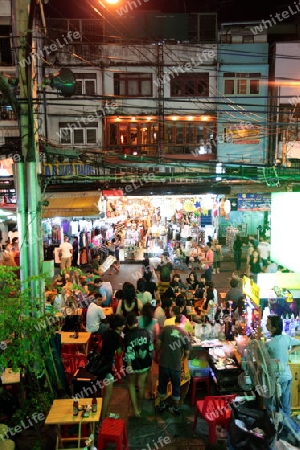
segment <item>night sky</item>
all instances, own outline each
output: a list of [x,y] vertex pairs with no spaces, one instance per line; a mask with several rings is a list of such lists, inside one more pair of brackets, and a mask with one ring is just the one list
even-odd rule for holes
[[[187,12],[218,12],[218,21],[246,21],[268,19],[271,13],[273,15],[287,9],[288,5],[293,6],[293,1],[274,0],[270,6],[261,0],[250,0],[246,2],[242,0],[146,0],[139,0],[140,6],[136,9],[141,10],[145,10],[182,13]],[[98,0],[49,0],[49,2],[45,7],[46,16],[73,18],[71,17],[86,18],[96,18],[96,14],[93,11],[91,5],[98,6]],[[135,1],[138,5],[138,0],[120,0],[120,4],[124,4]]]

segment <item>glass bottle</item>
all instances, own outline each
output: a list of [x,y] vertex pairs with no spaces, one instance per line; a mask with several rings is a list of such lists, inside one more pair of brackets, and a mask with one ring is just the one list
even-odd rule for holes
[[78,400],[75,396],[73,403],[73,416],[78,416],[78,410],[79,412],[78,404]]
[[92,413],[96,413],[97,411],[97,398],[95,393],[93,394],[92,403]]

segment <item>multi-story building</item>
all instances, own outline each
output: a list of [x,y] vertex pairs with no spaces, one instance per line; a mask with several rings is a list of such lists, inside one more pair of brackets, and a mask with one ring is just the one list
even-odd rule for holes
[[[188,27],[181,37],[181,41],[169,38],[164,40],[155,36],[151,39],[137,35],[133,43],[128,37],[110,39],[104,44],[96,30],[100,23],[83,20],[65,20],[50,22],[50,40],[57,43],[65,35],[78,31],[80,38],[71,42],[49,55],[48,59],[56,68],[66,66],[73,70],[77,83],[77,90],[71,99],[54,98],[52,91],[47,92],[46,106],[47,134],[44,138],[47,143],[47,161],[50,153],[57,154],[57,145],[68,161],[78,154],[83,161],[92,156],[102,160],[101,171],[106,165],[113,178],[130,164],[130,172],[143,169],[169,173],[171,181],[175,179],[177,171],[181,176],[187,172],[191,173],[199,169],[201,162],[216,160],[217,148],[213,145],[216,134],[216,99],[214,95],[217,88],[217,49],[216,16],[208,14],[213,30],[200,44],[199,30],[193,33],[194,44],[189,42]],[[172,29],[174,14],[166,18],[165,32],[170,35]],[[196,15],[196,24],[203,24],[203,17]],[[46,74],[50,75],[55,72],[55,68],[47,68]],[[203,166],[202,171],[210,170]]]
[[221,25],[218,53],[218,90],[217,94],[218,102],[218,162],[260,166],[269,164],[268,143],[268,70],[269,72],[267,30],[256,35],[252,32],[256,23],[242,22],[240,23],[225,23]]
[[273,44],[271,49],[270,80],[270,97],[271,113],[270,120],[272,127],[271,143],[274,149],[274,166],[275,164],[279,171],[281,167],[287,167],[293,169],[299,168],[300,152],[300,135],[299,124],[300,114],[299,110],[300,100],[300,83],[297,78],[300,68],[299,54],[300,44],[295,42],[283,42]]

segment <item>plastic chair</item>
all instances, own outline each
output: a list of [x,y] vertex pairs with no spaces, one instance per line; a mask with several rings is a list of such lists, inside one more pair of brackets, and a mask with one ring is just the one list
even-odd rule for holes
[[112,442],[116,444],[116,450],[128,450],[128,440],[126,427],[124,419],[109,418],[105,418],[103,422],[99,433],[98,440],[98,450],[103,450],[108,442]]
[[100,352],[102,347],[102,335],[100,334],[91,334],[88,345],[88,350],[89,352],[93,351],[91,352],[97,351],[95,352]]
[[208,375],[205,375],[201,376],[193,376],[192,379],[192,387],[190,399],[190,405],[193,406],[195,405],[196,399],[197,389],[197,385],[200,383],[205,383],[206,387],[207,393],[210,394],[210,376]]
[[79,346],[76,344],[62,344],[61,347],[61,354],[76,354],[79,350]]
[[214,444],[217,439],[217,424],[221,425],[229,431],[231,412],[230,404],[235,398],[237,394],[229,394],[231,395],[210,396],[206,396],[204,400],[198,400],[196,403],[196,410],[194,419],[193,430],[196,430],[198,416],[200,416],[207,422],[209,429],[209,443]]

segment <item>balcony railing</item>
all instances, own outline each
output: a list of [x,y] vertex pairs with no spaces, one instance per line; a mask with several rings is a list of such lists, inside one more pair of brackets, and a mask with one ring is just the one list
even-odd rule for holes
[[0,121],[12,120],[16,120],[16,117],[13,110],[9,107],[5,106],[0,106]]
[[202,147],[198,147],[194,144],[189,146],[185,145],[164,145],[160,153],[158,147],[157,143],[152,145],[126,145],[122,146],[120,145],[108,146],[107,150],[112,152],[118,155],[147,156],[152,157],[164,156],[173,157],[171,156],[178,157],[181,159],[189,159],[194,158],[206,160],[216,160],[216,151],[209,148],[208,147],[205,151]]

